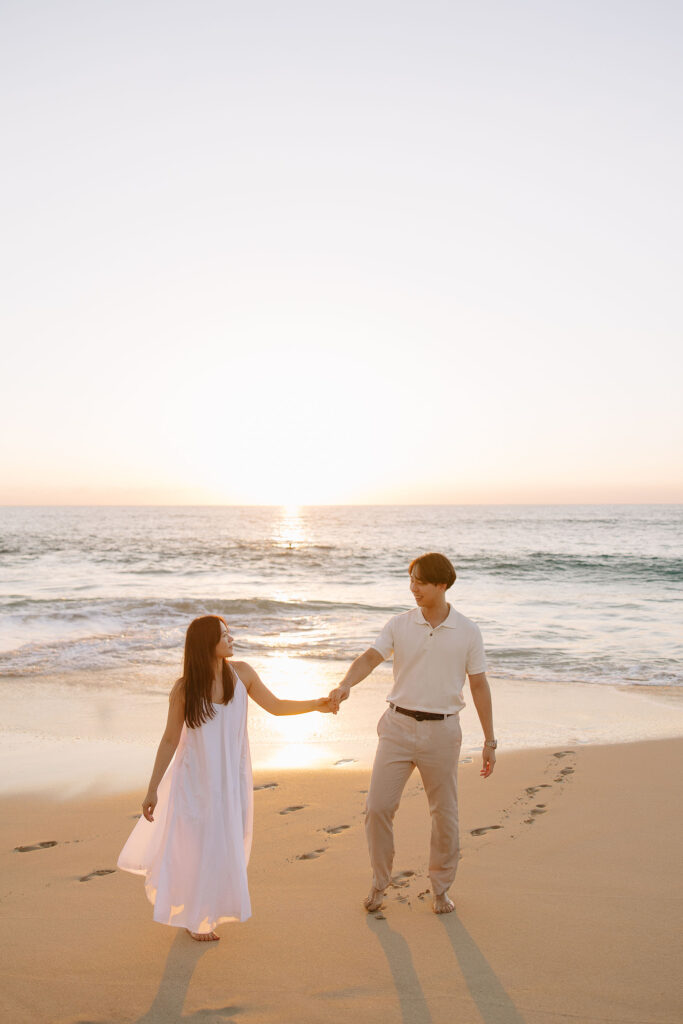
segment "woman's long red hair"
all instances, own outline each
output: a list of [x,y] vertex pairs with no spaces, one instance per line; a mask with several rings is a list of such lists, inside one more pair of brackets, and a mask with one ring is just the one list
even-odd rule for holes
[[[185,722],[188,728],[197,728],[216,715],[212,700],[212,690],[215,668],[215,649],[221,638],[221,623],[227,626],[223,617],[212,615],[195,618],[188,628],[185,641],[183,674],[185,703]],[[228,704],[233,697],[235,688],[233,671],[227,660],[223,657],[222,664],[223,698],[220,703]]]

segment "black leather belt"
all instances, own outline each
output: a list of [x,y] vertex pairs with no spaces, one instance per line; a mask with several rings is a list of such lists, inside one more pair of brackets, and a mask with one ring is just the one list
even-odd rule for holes
[[418,721],[429,720],[443,720],[452,715],[410,710],[402,708],[390,703],[390,708],[401,714],[414,718]]

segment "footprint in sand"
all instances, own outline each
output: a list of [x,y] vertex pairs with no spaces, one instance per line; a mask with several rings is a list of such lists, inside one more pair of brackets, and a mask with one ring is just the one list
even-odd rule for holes
[[503,828],[503,826],[498,824],[490,826],[481,827],[471,830],[470,834],[474,836],[480,836],[491,830],[495,830]]
[[324,828],[324,831],[329,834],[338,834],[345,830],[349,829],[351,826],[345,824],[340,826]]
[[391,886],[395,888],[402,888],[409,885],[409,879],[415,875],[415,871],[411,870],[406,870],[393,875],[391,881]]
[[298,855],[296,859],[303,860],[308,860],[315,859],[321,855],[326,851],[322,848],[302,855]]
[[348,758],[344,759],[341,759],[334,763],[335,766],[339,766],[353,763],[357,763],[357,759]]
[[546,809],[545,805],[539,804],[529,812],[532,815],[537,815],[541,814],[546,813]]
[[279,814],[283,815],[286,814],[298,811],[299,810],[304,809],[306,805],[292,805],[280,811]]
[[538,790],[542,788],[550,788],[550,784],[540,784],[536,786],[527,787],[525,791],[527,795],[531,796],[535,795]]
[[107,875],[113,873],[115,873],[115,869],[98,869],[79,879],[80,882],[86,882],[94,877]]
[[14,852],[30,852],[42,849],[50,848],[58,845],[57,841],[44,841],[33,845],[19,846],[14,849]]
[[418,898],[422,900],[423,900],[429,895],[431,891],[430,888],[418,893]]
[[575,753],[573,750],[565,750],[563,751],[555,752],[553,756],[559,759],[564,758],[564,757]]
[[574,773],[575,769],[571,767],[566,767],[560,771],[559,774],[561,776],[567,776]]
[[278,783],[274,782],[266,783],[254,786],[253,789],[255,791],[278,788]]

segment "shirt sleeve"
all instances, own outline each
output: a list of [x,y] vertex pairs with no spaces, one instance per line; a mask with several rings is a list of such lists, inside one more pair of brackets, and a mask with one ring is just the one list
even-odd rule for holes
[[392,618],[385,625],[376,639],[371,646],[380,653],[385,660],[392,654],[394,645],[393,629],[394,623],[394,618]]
[[475,623],[467,654],[466,673],[469,675],[486,672],[487,666],[483,643],[483,639],[479,628]]

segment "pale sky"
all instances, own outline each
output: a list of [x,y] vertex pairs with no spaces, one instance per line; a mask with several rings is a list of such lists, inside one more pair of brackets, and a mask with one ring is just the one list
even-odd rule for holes
[[324,0],[3,2],[0,8],[0,89],[2,109],[2,328],[0,503],[282,503],[683,501],[682,327],[683,6],[677,2],[386,0]]

